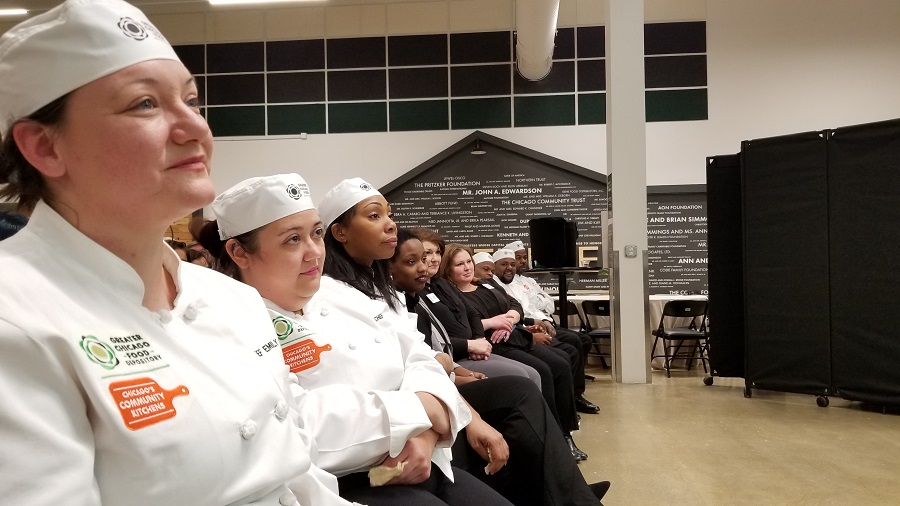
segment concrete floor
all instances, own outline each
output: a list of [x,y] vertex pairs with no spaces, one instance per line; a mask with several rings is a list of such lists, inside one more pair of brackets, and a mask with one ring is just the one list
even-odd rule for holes
[[607,479],[613,484],[603,503],[607,506],[654,505],[900,505],[900,410],[893,408],[887,413],[833,397],[828,408],[817,407],[814,396],[755,390],[751,399],[743,398],[744,379],[716,377],[714,386],[704,386],[701,373],[678,371],[669,380],[662,371],[654,371],[652,385],[616,385],[606,369],[590,365],[587,372],[598,379],[588,383],[586,397],[602,407],[599,415],[582,415],[581,430],[575,433],[575,442],[590,458],[579,465],[588,483]]

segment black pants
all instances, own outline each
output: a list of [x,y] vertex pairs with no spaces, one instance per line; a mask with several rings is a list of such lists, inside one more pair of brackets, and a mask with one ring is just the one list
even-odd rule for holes
[[549,408],[534,383],[523,377],[506,376],[475,381],[459,387],[460,394],[466,399],[485,421],[503,435],[510,449],[510,457],[507,465],[494,475],[488,476],[483,471],[487,463],[469,446],[464,433],[459,434],[453,447],[454,465],[464,468],[499,492],[517,506],[552,506],[567,505],[578,506],[597,505],[598,501],[587,485],[575,461]]
[[573,346],[580,349],[582,353],[582,358],[586,359],[593,345],[591,338],[584,332],[578,332],[565,328],[554,325],[558,338],[560,331],[569,336],[562,340]]
[[577,429],[578,425],[575,402],[571,362],[566,352],[551,346],[535,345],[531,352],[506,346],[494,346],[494,352],[500,355],[520,362],[530,366],[537,370],[541,378],[541,388],[543,397],[561,429],[567,433]]
[[432,464],[430,477],[422,483],[415,485],[405,485],[370,487],[367,472],[355,473],[338,478],[338,483],[340,496],[350,501],[373,506],[408,506],[412,505],[435,506],[447,505],[458,506],[484,505],[489,506],[512,506],[511,503],[484,483],[465,471],[453,466],[454,482],[450,481],[436,465]]
[[590,337],[564,328],[558,327],[556,330],[556,335],[551,342],[551,346],[559,347],[569,355],[570,361],[572,366],[573,382],[574,389],[576,396],[582,395],[585,391],[585,358],[591,347]]

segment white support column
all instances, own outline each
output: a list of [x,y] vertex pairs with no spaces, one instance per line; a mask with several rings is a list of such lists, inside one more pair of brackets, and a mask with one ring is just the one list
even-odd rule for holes
[[609,249],[612,310],[612,327],[615,355],[615,377],[619,383],[650,383],[647,269],[645,84],[644,71],[644,0],[607,0],[606,50],[607,162],[610,184],[609,207],[611,248]]

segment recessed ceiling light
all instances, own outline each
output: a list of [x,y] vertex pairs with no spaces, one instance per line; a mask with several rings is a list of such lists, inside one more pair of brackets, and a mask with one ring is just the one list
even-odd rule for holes
[[12,8],[10,9],[0,9],[0,16],[19,16],[26,15],[28,11],[22,8]]

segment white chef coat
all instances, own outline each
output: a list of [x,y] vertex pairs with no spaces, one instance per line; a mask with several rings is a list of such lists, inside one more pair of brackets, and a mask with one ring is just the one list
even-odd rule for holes
[[[493,280],[505,289],[508,294],[519,301],[523,309],[524,317],[539,320],[544,320],[553,321],[551,315],[554,309],[553,301],[540,287],[534,280],[526,276],[516,274],[510,284],[505,283],[495,275]],[[548,313],[545,299],[549,300],[550,308]],[[528,281],[534,282],[534,286],[530,285]]]
[[[252,288],[205,268],[182,262],[166,247],[164,266],[174,278],[178,293],[173,310],[154,313],[142,306],[144,285],[129,265],[79,232],[43,202],[39,202],[26,228],[0,244],[0,457],[0,497],[4,503],[27,505],[246,505],[270,505],[351,504],[336,496],[336,479],[311,465],[314,444],[302,428],[289,387],[288,372],[261,297]],[[285,484],[292,481],[296,498]]]
[[318,465],[336,475],[341,476],[376,465],[389,453],[398,454],[408,439],[423,432],[431,427],[431,422],[414,391],[375,391],[348,383],[336,383],[330,380],[330,375],[321,376],[331,367],[341,367],[335,362],[340,354],[336,347],[347,344],[343,331],[336,336],[318,331],[320,326],[307,320],[301,321],[298,316],[266,299],[266,304],[281,343],[286,362],[292,366],[291,379],[297,384],[296,397],[305,428],[309,430],[317,444]]
[[537,281],[533,277],[516,274],[514,278],[513,283],[522,283],[530,295],[533,306],[546,315],[551,315],[555,310],[555,303],[554,298],[547,294]]
[[[297,317],[273,305],[276,312],[299,323],[302,327],[292,329],[292,336],[282,337],[285,350],[291,348],[288,339],[312,339],[316,348],[329,348],[320,352],[317,362],[297,373],[300,387],[311,392],[298,399],[301,405],[315,399],[317,390],[343,385],[370,392],[371,398],[356,398],[354,402],[363,402],[365,407],[352,411],[360,419],[352,419],[347,413],[329,412],[322,395],[314,403],[327,411],[318,414],[319,420],[312,420],[315,410],[306,405],[302,410],[311,420],[308,426],[315,434],[322,468],[340,475],[366,470],[381,459],[369,452],[380,447],[392,456],[399,454],[408,439],[431,426],[415,391],[432,393],[447,406],[450,415],[452,438],[439,441],[431,460],[452,480],[449,449],[458,431],[471,422],[471,413],[431,350],[408,316],[393,312],[384,301],[373,299],[344,283],[323,275],[319,290],[303,309],[303,316]],[[369,447],[358,449],[352,447],[354,439],[365,441]],[[346,434],[348,423],[359,428],[356,433]]]

